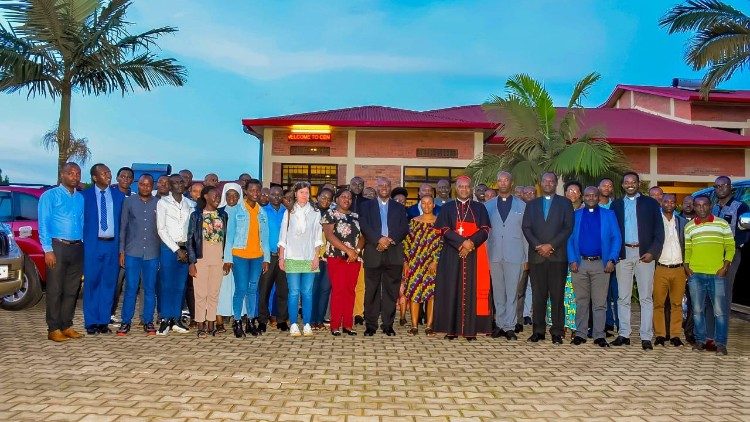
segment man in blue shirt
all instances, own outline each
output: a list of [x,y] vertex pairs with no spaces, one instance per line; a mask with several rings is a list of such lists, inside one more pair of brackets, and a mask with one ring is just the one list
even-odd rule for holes
[[288,289],[285,272],[279,268],[278,243],[282,220],[287,208],[282,206],[283,192],[281,186],[275,185],[270,188],[269,197],[269,203],[263,208],[268,218],[269,234],[269,243],[271,254],[269,269],[261,275],[259,289],[258,329],[261,333],[266,331],[270,313],[271,290],[275,286],[276,305],[274,309],[278,312],[278,321],[277,328],[281,331],[289,331],[288,321],[289,317],[287,308]]
[[125,197],[119,189],[111,188],[112,173],[106,165],[99,163],[92,166],[90,172],[94,185],[82,192],[84,200],[84,280],[83,297],[84,325],[89,335],[111,333],[109,326],[112,307],[119,269],[119,229],[122,204]]
[[47,268],[46,297],[46,319],[48,327],[48,339],[58,342],[83,337],[71,327],[83,269],[83,196],[75,190],[80,182],[81,174],[80,167],[74,163],[66,163],[60,172],[61,185],[43,193],[38,204],[38,226],[40,242],[45,253],[45,261]]
[[593,306],[593,336],[595,344],[601,347],[610,347],[605,338],[605,310],[610,274],[615,271],[615,265],[618,259],[622,241],[616,217],[613,211],[603,208],[599,204],[599,191],[597,187],[589,186],[584,191],[585,208],[575,211],[573,232],[568,240],[568,259],[576,300],[576,332],[571,344],[578,345],[585,343],[589,326],[589,303]]

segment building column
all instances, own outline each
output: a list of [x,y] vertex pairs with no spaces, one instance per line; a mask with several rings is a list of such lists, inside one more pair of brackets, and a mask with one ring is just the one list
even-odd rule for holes
[[745,154],[745,177],[750,177],[750,148],[745,148],[744,152]]
[[658,177],[658,147],[652,145],[650,148],[649,172],[650,172],[649,178],[650,186],[657,186],[659,178]]
[[346,170],[346,183],[348,184],[351,179],[355,176],[356,147],[356,130],[348,130],[347,147]]
[[273,141],[273,129],[269,128],[265,128],[263,131],[263,141],[261,145],[263,149],[262,156],[262,174],[263,180],[261,180],[263,186],[270,186],[270,184],[273,180],[273,165],[272,161]]

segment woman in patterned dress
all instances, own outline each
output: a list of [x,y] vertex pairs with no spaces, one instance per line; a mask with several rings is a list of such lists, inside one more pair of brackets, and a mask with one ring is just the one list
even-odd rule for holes
[[442,245],[442,237],[434,228],[436,217],[433,213],[434,207],[434,198],[430,195],[426,195],[419,199],[423,214],[412,219],[409,224],[409,233],[404,241],[404,248],[405,258],[402,281],[402,287],[410,304],[410,310],[412,326],[408,333],[415,336],[418,332],[419,311],[422,304],[426,302],[426,325],[425,334],[434,335],[432,328],[433,318],[433,299],[435,288],[435,276],[438,258]]

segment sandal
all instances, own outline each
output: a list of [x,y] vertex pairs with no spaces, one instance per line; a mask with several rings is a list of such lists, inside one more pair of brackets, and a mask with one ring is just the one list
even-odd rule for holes
[[412,327],[408,332],[410,335],[415,336],[418,334],[418,328],[416,327]]
[[207,333],[206,331],[202,329],[198,329],[197,332],[197,337],[200,338],[205,338],[207,337]]
[[435,336],[434,330],[430,327],[426,327],[424,331],[427,336]]

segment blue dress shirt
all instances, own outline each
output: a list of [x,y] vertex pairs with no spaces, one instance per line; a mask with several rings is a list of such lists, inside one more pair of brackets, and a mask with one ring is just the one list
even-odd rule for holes
[[114,227],[114,215],[112,194],[109,186],[103,190],[106,204],[106,224],[107,230],[102,230],[101,217],[102,213],[101,206],[101,201],[102,189],[97,186],[94,186],[94,191],[96,195],[98,237],[103,238],[112,238],[115,236]]
[[286,211],[286,206],[280,205],[277,211],[270,203],[263,207],[268,219],[269,235],[270,253],[278,253],[279,236],[283,217]]
[[582,256],[593,257],[602,255],[601,238],[601,220],[599,206],[592,209],[585,209],[582,214],[581,219],[581,225],[579,235],[579,251]]
[[387,223],[388,205],[388,200],[384,204],[380,199],[376,199],[378,200],[378,204],[381,223],[381,236],[388,237],[388,227]]
[[624,243],[629,244],[639,244],[638,229],[637,207],[636,209],[637,198],[641,196],[638,192],[634,197],[625,196],[623,199],[624,205]]
[[84,204],[83,195],[77,191],[70,193],[64,186],[60,185],[43,193],[38,204],[38,226],[40,242],[44,251],[52,252],[52,238],[68,240],[82,240],[83,232],[83,212]]
[[543,209],[544,219],[546,220],[548,217],[549,210],[551,206],[552,198],[552,196],[549,197],[549,200],[547,196],[543,196],[542,198],[543,202]]

